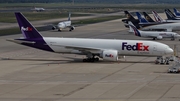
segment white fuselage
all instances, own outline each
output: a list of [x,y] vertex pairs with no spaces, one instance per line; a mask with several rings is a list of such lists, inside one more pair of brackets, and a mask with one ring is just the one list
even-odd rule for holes
[[[85,54],[82,52],[88,51],[95,54],[100,54],[105,50],[116,50],[118,51],[118,55],[122,55],[139,56],[160,56],[168,54],[171,54],[173,51],[170,47],[164,44],[157,42],[150,41],[134,40],[122,40],[98,39],[91,39],[73,38],[47,38],[45,37],[43,38],[47,44],[54,52],[61,53],[68,53],[81,54]],[[71,48],[67,48],[67,47],[71,47]],[[73,46],[75,48],[72,48]],[[79,51],[80,50],[82,51]]]
[[180,35],[174,32],[166,32],[152,31],[139,31],[141,35],[141,37],[146,37],[155,38],[159,36],[161,36],[163,38],[175,38],[180,37]]
[[169,31],[179,31],[180,29],[180,23],[166,23],[168,24],[163,24],[153,25],[141,28],[143,29],[141,30],[156,30],[163,29]]
[[180,19],[178,20],[163,20],[163,22],[169,22],[180,23]]
[[59,22],[57,26],[58,28],[58,29],[62,30],[63,29],[71,26],[71,21],[62,21],[64,22]]

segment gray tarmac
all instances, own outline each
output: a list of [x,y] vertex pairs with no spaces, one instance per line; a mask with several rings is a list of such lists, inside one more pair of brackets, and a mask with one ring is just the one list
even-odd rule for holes
[[[22,36],[21,34],[17,35],[4,36],[0,37],[0,58],[1,56],[0,65],[0,101],[180,101],[180,74],[168,74],[167,71],[170,65],[158,65],[154,64],[155,57],[135,57],[127,56],[126,59],[122,59],[118,62],[108,62],[102,61],[94,63],[83,63],[81,59],[85,56],[81,56],[72,54],[60,54],[52,53],[30,48],[6,41],[5,39],[10,38],[17,38]],[[92,38],[117,39],[129,39],[148,40],[152,39],[135,37],[132,33],[128,33],[126,29],[120,19],[116,20],[83,26],[77,27],[74,31],[70,32],[66,29],[61,32],[55,31],[47,31],[41,32],[43,36],[61,37]],[[159,42],[166,43],[171,47],[175,44],[179,44],[180,42],[177,40],[171,42],[169,38],[164,40],[159,40]]]

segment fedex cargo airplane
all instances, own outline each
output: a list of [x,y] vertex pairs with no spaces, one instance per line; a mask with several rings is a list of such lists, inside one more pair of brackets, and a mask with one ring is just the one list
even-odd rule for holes
[[16,12],[15,15],[21,31],[23,35],[23,38],[13,39],[9,39],[8,41],[14,42],[23,45],[47,51],[58,53],[63,53],[76,54],[85,55],[88,57],[82,61],[86,62],[84,61],[92,61],[90,62],[98,61],[100,57],[104,60],[113,61],[118,61],[119,56],[125,56],[123,55],[134,56],[161,56],[174,53],[173,52],[173,48],[172,50],[168,45],[161,43],[152,41],[134,40],[126,40],[106,39],[98,39],[78,38],[68,38],[48,37],[43,37],[37,30],[20,12]]
[[67,21],[63,21],[58,23],[57,25],[52,27],[52,30],[58,29],[58,31],[62,31],[62,29],[69,28],[69,31],[71,31],[75,29],[75,27],[71,25],[71,18],[70,20],[71,16],[71,13],[69,13],[69,16]]
[[175,38],[180,38],[180,35],[174,32],[170,32],[156,31],[143,31],[139,30],[130,22],[129,21],[129,25],[132,30],[136,36],[140,37],[153,38],[153,40],[158,39],[160,40],[164,38],[171,38],[171,40],[175,40]]

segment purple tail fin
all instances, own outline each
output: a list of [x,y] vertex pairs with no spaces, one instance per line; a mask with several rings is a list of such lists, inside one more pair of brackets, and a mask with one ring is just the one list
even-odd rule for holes
[[25,18],[23,14],[19,12],[15,12],[15,15],[19,25],[19,27],[24,37],[24,38],[29,39],[42,38],[42,36],[37,30],[26,18],[26,16]]

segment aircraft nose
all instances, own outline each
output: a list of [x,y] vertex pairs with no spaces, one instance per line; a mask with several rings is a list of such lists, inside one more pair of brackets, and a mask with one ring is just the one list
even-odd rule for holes
[[165,54],[172,54],[174,52],[173,49],[169,48],[168,49],[167,48],[165,52],[167,53]]

